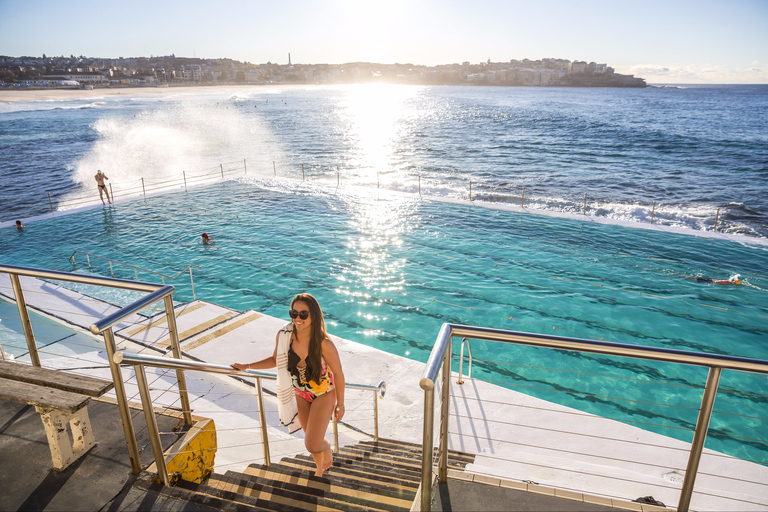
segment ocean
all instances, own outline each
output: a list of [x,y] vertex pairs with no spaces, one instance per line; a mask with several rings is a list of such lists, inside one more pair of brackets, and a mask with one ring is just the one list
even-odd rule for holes
[[[1,222],[40,216],[19,233],[11,226],[0,229],[0,262],[26,266],[86,272],[83,256],[68,259],[78,250],[172,275],[193,263],[196,297],[240,310],[253,309],[282,319],[293,294],[308,290],[321,300],[332,334],[424,362],[443,322],[768,359],[768,263],[766,86],[726,86],[634,89],[598,89],[380,86],[270,87],[187,90],[159,89],[157,93],[3,103],[0,107]],[[503,351],[474,342],[475,376],[556,402],[689,440],[705,374],[701,369],[625,361],[513,347]],[[764,377],[725,372],[707,447],[767,464],[768,381]],[[118,200],[150,190],[150,196],[102,208],[93,175],[104,170]],[[695,280],[738,275],[744,286],[720,286]],[[192,301],[190,282],[174,281],[176,301]],[[694,236],[716,228],[718,232],[750,236],[751,240]],[[624,227],[651,225],[690,229],[689,234]],[[521,204],[562,218],[504,210]],[[52,218],[48,213],[89,204],[99,206]],[[213,182],[185,190],[182,181],[202,177]],[[212,234],[215,246],[200,245],[201,231]],[[109,276],[109,268],[92,258],[95,272]],[[133,269],[118,269],[116,276],[134,279]]]
[[611,219],[718,231],[768,237],[768,86],[689,86],[637,89],[373,86],[269,86],[235,89],[202,88],[190,93],[158,88],[156,94],[126,95],[0,103],[0,179],[0,223],[50,212],[49,192],[54,209],[64,208],[76,197],[93,195],[95,171],[104,170],[114,187],[136,187],[190,174],[215,171],[223,164],[246,161],[249,173],[293,177],[329,180],[455,198],[473,199],[561,212],[585,213]]

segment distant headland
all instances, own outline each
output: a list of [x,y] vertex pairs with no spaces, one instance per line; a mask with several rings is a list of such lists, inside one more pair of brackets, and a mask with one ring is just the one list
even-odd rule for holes
[[506,62],[459,63],[429,66],[406,63],[384,64],[361,62],[338,64],[292,64],[289,53],[287,64],[270,63],[254,64],[225,58],[211,59],[178,57],[174,55],[127,58],[99,58],[69,56],[50,57],[45,55],[41,57],[20,57],[0,56],[0,84],[6,88],[75,88],[192,85],[269,84],[319,84],[392,83],[434,85],[544,86],[553,87],[646,87],[645,79],[616,73],[608,64],[552,58],[513,60]]

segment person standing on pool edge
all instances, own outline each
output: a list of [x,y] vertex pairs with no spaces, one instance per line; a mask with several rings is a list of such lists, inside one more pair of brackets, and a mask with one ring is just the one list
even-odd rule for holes
[[96,173],[95,178],[98,184],[99,194],[103,204],[105,204],[103,198],[103,194],[106,194],[107,199],[110,205],[111,204],[111,200],[107,191],[106,184],[105,186],[104,180],[108,180],[108,177],[100,170]]
[[283,327],[277,334],[275,350],[272,356],[250,363],[234,363],[230,366],[236,370],[277,368],[278,409],[281,422],[293,432],[299,429],[294,426],[296,416],[305,435],[305,446],[312,456],[316,465],[315,476],[319,477],[333,465],[331,445],[324,435],[333,414],[338,422],[344,417],[345,379],[337,349],[327,334],[322,311],[316,299],[311,294],[297,294],[292,300],[289,312],[292,322]]

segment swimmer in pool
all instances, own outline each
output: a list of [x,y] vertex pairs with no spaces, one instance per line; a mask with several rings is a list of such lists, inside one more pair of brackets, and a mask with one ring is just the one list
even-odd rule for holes
[[741,275],[737,274],[726,280],[720,280],[708,278],[699,277],[691,276],[686,276],[686,280],[687,279],[699,282],[707,282],[715,284],[724,285],[742,285],[742,281],[739,279]]
[[214,240],[210,238],[208,234],[204,232],[203,234],[202,232],[202,243],[205,245],[212,245],[214,244]]

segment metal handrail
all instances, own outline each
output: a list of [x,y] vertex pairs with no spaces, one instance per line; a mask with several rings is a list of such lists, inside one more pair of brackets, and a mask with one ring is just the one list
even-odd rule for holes
[[678,506],[678,512],[688,511],[698,468],[706,437],[722,369],[768,374],[768,361],[741,357],[597,341],[445,323],[439,332],[420,381],[420,386],[425,392],[422,467],[421,510],[427,512],[431,510],[433,474],[432,464],[434,413],[434,391],[438,373],[442,369],[441,431],[439,441],[438,482],[443,483],[447,482],[448,417],[449,411],[452,352],[452,338],[459,337],[557,349],[709,367],[708,374]]
[[189,269],[189,273],[193,296],[193,300],[196,300],[194,285],[192,274],[192,268],[202,268],[199,266],[191,264],[186,267],[175,276],[170,276],[144,268],[110,259],[80,250],[75,250],[68,259],[71,261],[72,265],[76,267],[75,255],[79,253],[85,255],[87,262],[89,271],[91,270],[90,257],[94,257],[109,262],[111,276],[114,277],[114,273],[112,263],[132,268],[133,268],[136,280],[138,280],[138,270],[160,276],[163,284],[165,284],[165,279],[175,280]]
[[[142,354],[131,354],[117,351],[112,357],[112,361],[116,364],[130,364],[134,366],[135,371],[147,424],[149,428],[150,439],[159,476],[165,485],[170,485],[170,483],[159,433],[144,368],[146,366],[182,371],[187,370],[255,378],[262,440],[264,447],[264,455],[265,465],[270,466],[269,443],[261,382],[262,378],[277,380],[276,374],[254,370],[237,370],[229,366]],[[386,384],[384,380],[377,385],[370,385],[349,383],[345,383],[345,388],[374,391],[374,421],[375,441],[379,441],[378,428],[378,418],[377,395],[382,399],[386,394]],[[333,416],[334,445],[336,454],[339,446],[337,421]]]
[[[144,292],[149,294],[89,327],[92,333],[103,335],[119,411],[129,453],[133,474],[139,474],[142,469],[139,456],[139,451],[120,367],[111,360],[117,351],[113,329],[114,325],[128,316],[145,308],[161,299],[164,303],[172,350],[175,357],[180,358],[181,352],[176,324],[172,298],[173,286],[113,278],[102,277],[8,265],[0,265],[0,273],[8,274],[11,281],[31,361],[34,366],[41,366],[30,319],[20,280],[21,276],[100,286]],[[184,375],[181,370],[177,370],[177,378],[180,390],[186,425],[191,426],[192,420]]]

